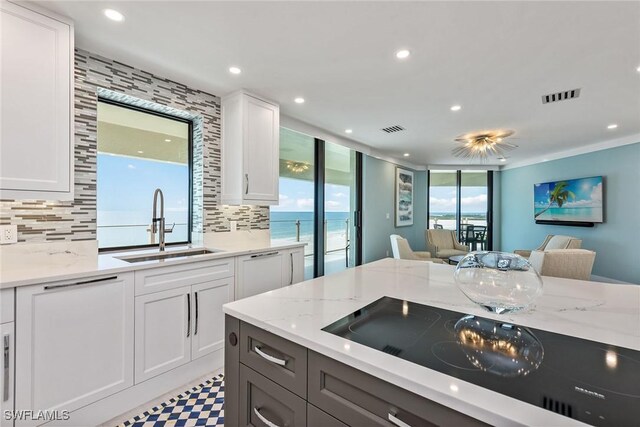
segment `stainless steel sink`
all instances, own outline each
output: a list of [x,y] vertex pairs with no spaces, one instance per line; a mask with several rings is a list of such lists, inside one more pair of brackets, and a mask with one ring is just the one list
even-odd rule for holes
[[216,253],[221,251],[210,250],[206,249],[191,249],[191,250],[164,252],[141,255],[134,255],[130,256],[116,257],[119,259],[131,263],[159,260],[169,259],[174,258],[180,258]]

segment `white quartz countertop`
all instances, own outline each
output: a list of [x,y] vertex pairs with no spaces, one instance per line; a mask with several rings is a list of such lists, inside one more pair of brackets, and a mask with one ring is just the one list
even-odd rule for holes
[[[274,250],[280,250],[304,246],[306,243],[272,243],[268,241],[253,242],[244,240],[236,243],[232,241],[213,246],[207,243],[203,245],[192,245],[191,249],[205,248],[216,252],[208,254],[131,263],[118,258],[159,253],[158,249],[140,250],[98,254],[95,242],[73,242],[74,244],[45,244],[27,245],[1,254],[0,289],[24,286],[48,282],[76,279],[90,275],[113,274],[117,273],[231,257]],[[187,246],[179,247],[171,246],[166,249],[166,253],[187,250]]]
[[453,266],[425,262],[385,259],[339,273],[290,286],[224,305],[225,313],[427,398],[494,425],[584,425],[575,420],[387,354],[323,331],[322,328],[384,296],[390,297],[505,321],[525,326],[640,350],[640,286],[611,284],[543,277],[544,289],[534,308],[527,312],[499,315],[489,313],[467,299],[453,282]]

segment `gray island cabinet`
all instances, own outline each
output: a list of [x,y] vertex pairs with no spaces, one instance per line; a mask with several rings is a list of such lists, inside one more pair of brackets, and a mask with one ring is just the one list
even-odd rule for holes
[[225,377],[225,426],[307,426],[311,427],[354,426],[425,426],[440,425],[473,426],[485,425],[480,421],[429,400],[342,363],[226,314]]

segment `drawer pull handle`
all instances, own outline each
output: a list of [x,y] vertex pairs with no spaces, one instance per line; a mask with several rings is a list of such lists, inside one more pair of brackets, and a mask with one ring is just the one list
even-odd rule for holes
[[399,427],[411,427],[410,425],[404,422],[398,418],[393,414],[392,413],[388,413],[388,420],[393,424]]
[[191,329],[191,298],[190,294],[186,294],[187,300],[187,329],[186,338],[190,337]]
[[44,290],[51,290],[61,288],[90,284],[102,282],[107,281],[114,280],[118,278],[118,276],[109,276],[111,277],[106,277],[102,278],[94,279],[73,283],[58,285],[50,285],[44,286]]
[[261,350],[260,347],[256,346],[254,348],[255,352],[263,358],[271,362],[279,365],[284,366],[286,365],[286,360],[280,359],[270,355]]
[[293,283],[294,267],[293,255],[293,252],[291,252],[290,255],[290,285],[294,284]]
[[279,254],[279,252],[278,251],[275,251],[271,252],[263,253],[251,255],[251,258],[256,258],[260,257],[271,256]]
[[10,347],[10,334],[3,335],[3,399],[4,402],[8,401],[9,397],[9,381]]
[[256,407],[254,407],[254,412],[255,414],[263,423],[269,427],[279,427],[278,425],[270,421],[260,413],[258,408]]

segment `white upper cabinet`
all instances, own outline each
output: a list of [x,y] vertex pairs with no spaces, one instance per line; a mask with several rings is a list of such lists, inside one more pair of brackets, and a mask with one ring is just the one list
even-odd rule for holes
[[73,199],[73,35],[73,28],[70,22],[48,16],[3,0],[0,4],[0,55],[2,59],[0,67],[0,113],[2,125],[0,131],[0,199],[27,199],[68,200]]
[[236,92],[222,99],[222,204],[278,205],[279,189],[279,105],[245,92]]

